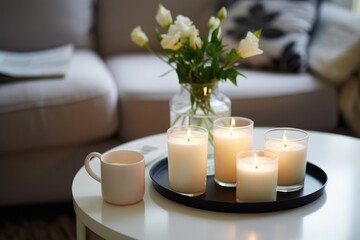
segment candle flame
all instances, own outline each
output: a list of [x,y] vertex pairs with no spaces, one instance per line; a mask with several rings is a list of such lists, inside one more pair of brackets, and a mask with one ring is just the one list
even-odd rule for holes
[[187,134],[188,141],[190,141],[191,135],[191,129],[189,128],[188,127]]
[[285,134],[283,134],[283,142],[285,149],[287,146],[287,139]]
[[234,127],[235,127],[235,119],[233,117],[231,120],[231,126]]
[[230,135],[233,135],[234,129],[233,131],[233,127],[235,127],[235,119],[233,118],[232,117],[230,125],[229,130]]
[[256,152],[254,155],[254,161],[255,167],[257,170],[259,163],[259,162]]

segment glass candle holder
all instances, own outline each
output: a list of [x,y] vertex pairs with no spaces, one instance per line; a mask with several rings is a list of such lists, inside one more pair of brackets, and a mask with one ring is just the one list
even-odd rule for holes
[[264,149],[275,152],[279,155],[278,185],[277,190],[281,192],[291,192],[300,190],[304,187],[304,183],[306,171],[307,157],[307,153],[308,133],[304,130],[293,128],[276,128],[268,130],[264,134]]
[[202,127],[190,126],[177,126],[168,129],[167,133],[168,151],[168,165],[169,185],[170,189],[178,193],[189,196],[197,196],[203,194],[206,190],[207,167],[208,145],[208,130]]
[[269,151],[259,150],[240,151],[237,155],[236,170],[237,179],[236,188],[236,202],[267,202],[276,200],[277,183],[278,173],[278,158],[277,154]]
[[215,182],[222,186],[227,187],[236,187],[236,157],[237,153],[244,150],[248,150],[252,149],[253,135],[253,127],[254,123],[251,119],[240,117],[225,117],[214,120],[214,151],[215,173]]

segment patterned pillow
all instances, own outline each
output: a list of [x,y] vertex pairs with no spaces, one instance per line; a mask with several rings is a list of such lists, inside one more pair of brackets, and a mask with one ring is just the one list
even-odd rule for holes
[[248,31],[254,31],[261,28],[262,32],[260,43],[260,47],[265,53],[242,61],[243,66],[286,72],[301,72],[307,69],[308,56],[307,52],[309,43],[317,22],[318,10],[320,1],[302,0],[239,0],[226,7],[228,10],[228,17],[221,27],[224,34],[224,43],[231,47],[236,47],[241,39],[244,38]]

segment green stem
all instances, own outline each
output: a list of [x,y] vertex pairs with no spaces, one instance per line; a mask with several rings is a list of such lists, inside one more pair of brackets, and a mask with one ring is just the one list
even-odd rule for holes
[[227,63],[225,61],[224,67],[223,65],[223,70],[225,70],[225,71],[233,67],[234,64],[241,59],[241,56],[239,56],[237,57],[231,61]]

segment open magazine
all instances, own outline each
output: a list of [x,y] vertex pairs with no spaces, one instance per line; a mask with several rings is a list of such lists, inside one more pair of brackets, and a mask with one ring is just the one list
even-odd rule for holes
[[64,77],[67,71],[69,63],[71,59],[74,49],[73,45],[66,45],[54,48],[45,50],[28,52],[18,52],[0,51],[0,80],[9,81],[19,79],[48,78]]

